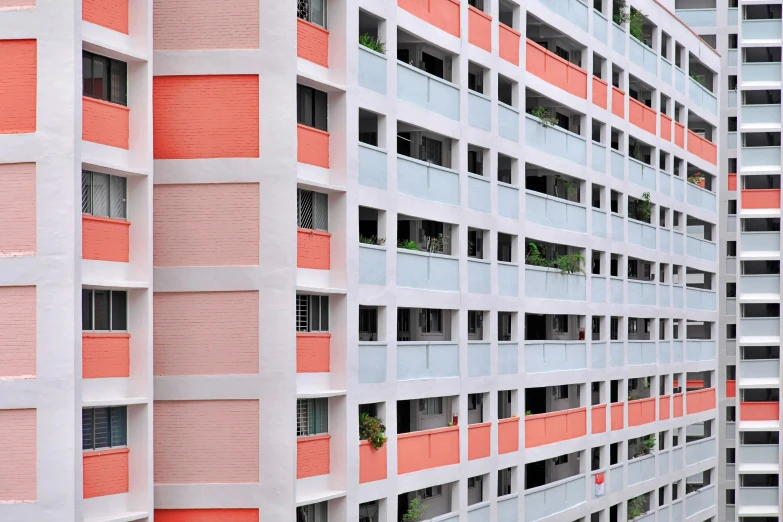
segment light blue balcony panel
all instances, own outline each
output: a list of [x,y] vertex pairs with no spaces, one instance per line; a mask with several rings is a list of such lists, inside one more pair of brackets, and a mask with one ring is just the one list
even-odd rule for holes
[[397,183],[399,193],[434,202],[458,206],[460,202],[459,191],[459,175],[456,171],[403,156],[398,156],[397,166],[398,170],[397,174],[398,178]]
[[654,226],[636,220],[628,219],[628,235],[629,243],[638,245],[649,249],[656,250],[656,238],[657,232]]
[[625,57],[625,43],[627,39],[627,35],[625,31],[619,26],[612,21],[612,47],[615,52]]
[[525,265],[525,271],[526,297],[530,298],[577,301],[586,301],[586,276],[579,274],[569,274],[563,273],[558,269],[547,268]]
[[595,172],[606,173],[606,148],[605,146],[595,142],[592,142],[592,168]]
[[470,91],[468,93],[468,121],[470,126],[489,132],[491,131],[491,101],[489,97]]
[[385,150],[362,143],[359,143],[359,153],[358,157],[359,165],[359,184],[365,186],[386,190],[387,186],[387,154]]
[[503,296],[516,297],[519,293],[519,266],[514,264],[498,262],[498,295]]
[[743,83],[775,83],[781,81],[781,62],[748,62],[741,64],[742,80]]
[[655,456],[650,455],[648,456],[635,458],[628,462],[628,485],[630,486],[654,479],[656,474],[655,465]]
[[653,191],[656,190],[656,170],[652,167],[632,158],[629,158],[628,165],[629,181],[634,184]]
[[740,249],[742,254],[749,253],[774,252],[776,253],[780,251],[780,232],[776,231],[763,232],[740,232]]
[[611,214],[611,239],[618,241],[624,241],[624,221],[623,217],[615,214]]
[[501,137],[516,143],[519,143],[519,120],[520,118],[519,111],[502,103],[498,102],[498,135]]
[[780,146],[771,146],[767,147],[742,147],[741,165],[743,168],[747,167],[756,168],[779,167],[781,163],[781,150]]
[[515,219],[519,219],[519,188],[514,186],[509,185],[502,183],[498,183],[498,215],[504,217]]
[[607,298],[606,278],[604,277],[592,276],[591,281],[591,302],[596,303],[605,303]]
[[397,378],[401,381],[423,379],[459,377],[459,345],[455,343],[442,342],[438,343],[432,342],[406,342],[397,344]]
[[716,27],[717,9],[713,8],[702,8],[700,9],[676,9],[675,14],[683,22],[689,26],[694,27]]
[[386,344],[372,343],[359,343],[358,350],[359,354],[358,361],[358,380],[360,384],[378,383],[382,383],[386,382]]
[[593,342],[591,346],[591,368],[605,368],[607,364],[607,348],[606,343],[599,343]]
[[657,290],[655,282],[648,282],[632,280],[628,279],[628,303],[632,305],[643,306],[656,306]]
[[625,158],[623,154],[613,149],[612,149],[610,153],[610,157],[611,175],[616,178],[621,180],[625,178]]
[[403,287],[444,291],[459,291],[459,262],[457,258],[435,254],[430,254],[419,252],[398,250],[397,257],[397,285]]
[[490,278],[491,266],[490,262],[486,260],[480,260],[468,259],[468,293],[485,294],[491,294],[491,289]]
[[685,72],[681,69],[675,65],[675,86],[678,91],[683,94],[686,94],[687,89],[686,84],[686,76]]
[[761,40],[781,40],[781,19],[758,19],[756,20],[743,20],[742,25],[743,41],[751,42]]
[[564,371],[586,369],[586,343],[574,341],[526,341],[525,346],[525,367],[527,373],[538,373]]
[[556,126],[544,125],[538,119],[526,114],[526,145],[544,152],[586,167],[586,139],[580,136]]
[[656,363],[656,345],[655,341],[633,341],[629,340],[627,343],[628,359],[628,365],[647,365]]
[[460,118],[459,101],[459,89],[456,85],[436,77],[407,64],[398,62],[397,72],[398,76],[397,86],[399,99],[458,122]]
[[359,282],[362,284],[367,284],[384,286],[386,283],[386,247],[367,245],[360,245],[359,252]]
[[387,93],[387,60],[386,56],[371,50],[364,46],[359,45],[359,63],[358,82],[360,86],[384,95]]
[[489,376],[491,372],[490,363],[490,358],[491,346],[489,342],[468,342],[468,375],[472,377]]
[[490,188],[490,182],[489,178],[474,174],[468,174],[468,204],[469,208],[483,212],[491,213]]
[[584,233],[586,232],[586,209],[583,205],[571,202],[563,199],[537,192],[526,191],[526,216],[528,221],[542,226]]
[[588,31],[588,6],[579,0],[549,0],[543,4],[557,14],[569,21],[584,31]]
[[781,104],[763,105],[758,104],[756,105],[742,105],[741,109],[742,121],[743,126],[748,125],[756,125],[767,126],[780,125],[781,121]]
[[607,238],[607,216],[606,212],[593,208],[592,211],[592,235],[598,237],[603,238]]
[[586,502],[586,478],[582,475],[581,475],[528,490],[525,493],[525,513],[524,518],[525,522],[533,522],[572,508]]
[[608,21],[600,12],[593,10],[593,37],[604,44],[608,44]]
[[713,262],[717,261],[717,247],[716,243],[692,236],[686,236],[686,254],[689,256]]
[[514,375],[518,373],[518,362],[519,358],[518,351],[518,343],[514,342],[500,341],[498,343],[498,375]]

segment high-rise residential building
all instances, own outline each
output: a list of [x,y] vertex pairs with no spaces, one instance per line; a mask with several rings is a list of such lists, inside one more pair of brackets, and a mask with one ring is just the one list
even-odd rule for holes
[[[0,519],[4,522],[387,522],[684,521],[777,516],[779,209],[780,129],[780,63],[780,41],[780,4],[776,25],[749,3],[748,80],[728,82],[732,54],[719,55],[699,24],[711,10],[652,0],[396,0],[230,0],[0,0]],[[756,146],[733,163],[725,112],[743,84],[743,147]],[[740,294],[741,321],[724,326],[724,272]],[[743,189],[734,216],[723,220],[739,174]],[[740,241],[740,268],[723,246],[727,237]],[[741,361],[720,342],[737,331]],[[740,505],[729,517],[727,471]],[[736,371],[741,406],[725,396]],[[714,25],[732,10],[712,7]],[[738,426],[720,422],[739,408]]]
[[718,417],[725,430],[719,437],[719,519],[729,521],[779,520],[780,515],[780,455],[779,442],[780,420],[780,187],[781,165],[780,141],[781,127],[781,3],[744,0],[711,1],[677,0],[676,14],[721,53],[720,98],[720,134],[722,146],[720,156],[720,251],[719,406]]

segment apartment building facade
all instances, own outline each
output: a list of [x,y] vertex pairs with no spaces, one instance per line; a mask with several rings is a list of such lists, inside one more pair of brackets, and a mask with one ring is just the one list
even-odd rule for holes
[[[304,0],[274,4],[249,0],[210,4],[193,0],[0,0],[0,249],[0,519],[12,521],[396,521],[419,510],[421,521],[625,520],[702,521],[724,516],[718,491],[723,376],[718,371],[719,301],[722,182],[722,57],[675,16],[673,2],[539,1]],[[359,431],[375,418],[385,425],[385,441],[360,440]]]
[[720,444],[719,495],[725,506],[725,519],[760,517],[779,518],[780,512],[779,391],[780,387],[779,274],[780,166],[780,73],[781,5],[776,3],[746,2],[677,2],[677,14],[720,51],[722,61],[720,113],[723,144],[721,157],[720,250],[721,275],[720,320],[719,382],[721,386],[719,416],[727,431]]

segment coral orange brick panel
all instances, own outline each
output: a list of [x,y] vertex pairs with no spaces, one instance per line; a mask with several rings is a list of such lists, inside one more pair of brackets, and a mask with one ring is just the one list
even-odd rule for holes
[[129,489],[129,471],[128,462],[129,452],[127,448],[88,452],[83,454],[83,498],[87,499],[96,497],[127,493]]
[[82,259],[117,262],[129,262],[129,231],[130,225],[129,221],[86,215],[82,215]]
[[36,409],[8,409],[0,411],[0,503],[7,502],[29,502],[37,500],[37,475],[36,471],[37,453],[36,438],[37,428]]
[[0,134],[32,133],[36,131],[37,75],[37,40],[0,40],[0,97]]
[[36,373],[36,287],[32,286],[0,287],[0,378],[34,378]]
[[130,377],[130,334],[102,333],[91,334],[82,333],[82,377],[86,379],[93,378],[115,378]]
[[125,34],[129,34],[129,0],[82,0],[82,20]]
[[155,518],[156,522],[259,522],[259,509],[155,509]]
[[316,64],[324,67],[328,67],[328,46],[329,32],[321,27],[298,18],[297,21],[297,56]]
[[153,154],[155,159],[244,158],[259,158],[259,75],[200,75],[196,76],[156,76],[153,80]]

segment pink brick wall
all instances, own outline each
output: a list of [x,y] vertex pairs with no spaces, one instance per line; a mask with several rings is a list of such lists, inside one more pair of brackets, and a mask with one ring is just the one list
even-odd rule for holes
[[257,483],[259,479],[259,402],[255,400],[216,400],[212,401],[154,401],[154,479],[156,484],[239,483]]
[[83,115],[82,130],[82,140],[123,149],[129,149],[129,125],[130,109],[125,106],[105,101],[87,97],[83,97],[82,108]]
[[36,436],[36,409],[18,409],[16,410],[0,410],[0,502],[27,501],[35,501],[37,497],[37,487],[36,464],[37,459]]
[[21,286],[17,287],[0,287],[0,378],[7,377],[22,377],[31,378],[35,376],[36,370],[36,288],[32,286]]
[[257,265],[259,260],[259,185],[252,183],[229,183],[223,184],[154,185],[154,240],[153,263],[155,267],[178,266],[192,266]]
[[35,7],[36,3],[36,0],[0,0],[0,9],[15,8],[24,8]]
[[34,255],[36,251],[36,169],[34,163],[0,164],[0,257],[8,255]]
[[125,220],[88,215],[82,215],[82,258],[89,260],[98,260],[116,262],[129,262],[129,234],[130,223]]
[[328,474],[330,473],[330,435],[326,434],[307,437],[301,437],[297,439],[297,479],[299,479]]
[[0,40],[0,97],[0,134],[7,133],[34,133],[36,129],[37,78],[37,40]]
[[153,0],[153,47],[157,50],[197,50],[220,49],[259,49],[259,2],[255,0],[223,0],[219,2],[206,2],[202,0]]
[[154,375],[207,375],[258,374],[259,322],[259,294],[255,291],[227,292],[159,293],[154,293]]

